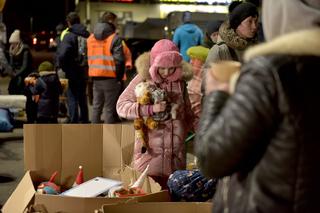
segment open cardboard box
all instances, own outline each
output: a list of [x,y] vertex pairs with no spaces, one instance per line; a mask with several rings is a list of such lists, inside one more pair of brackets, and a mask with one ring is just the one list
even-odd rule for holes
[[[122,180],[125,184],[129,182],[130,171],[125,170],[125,165],[130,165],[132,160],[134,139],[134,129],[132,123],[125,123],[121,124],[34,124],[30,124],[24,125],[24,160],[26,173],[15,190],[7,201],[2,209],[3,213],[19,212],[23,212],[26,207],[31,204],[43,204],[49,212],[94,212],[94,210],[100,208],[102,204],[122,202],[126,201],[132,198],[85,198],[35,194],[35,188],[38,183],[48,180],[54,171],[59,171],[54,182],[65,187],[71,187],[77,174],[79,165],[83,165],[84,177],[85,181],[98,176],[105,177],[118,180]],[[167,191],[160,191],[160,186],[151,179],[145,183],[144,190],[151,194],[141,197],[133,198],[144,202],[153,201],[169,201],[169,197]]]
[[153,202],[141,203],[137,203],[129,202],[131,203],[113,204],[106,204],[102,206],[102,212],[105,213],[151,213],[149,212],[156,213],[169,213],[173,212],[190,213],[211,213],[212,206],[212,202]]

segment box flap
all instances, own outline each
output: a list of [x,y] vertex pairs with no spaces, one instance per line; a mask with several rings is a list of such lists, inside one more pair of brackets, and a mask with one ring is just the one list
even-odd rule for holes
[[122,163],[121,161],[122,166],[127,165],[129,165],[130,166],[133,160],[134,145],[135,137],[135,132],[134,127],[132,122],[122,123],[121,143],[121,145]]
[[62,147],[61,142],[62,138],[61,133],[61,124],[25,124],[23,129],[24,139],[24,166],[25,170],[30,170],[34,171],[45,179],[49,179],[54,171],[58,171],[59,172],[55,180],[58,183],[60,183],[61,159],[62,155],[61,151]]
[[45,206],[48,212],[55,212],[72,213],[76,212],[79,213],[83,213],[94,212],[95,209],[100,209],[103,204],[107,204],[114,203],[124,202],[132,198],[105,198],[101,197],[97,198],[86,198],[72,197],[64,196],[48,195],[36,194],[35,197],[35,204],[41,204]]
[[35,193],[35,191],[29,171],[27,171],[22,179],[14,191],[6,202],[2,209],[2,212],[5,213],[19,212],[23,212],[24,210],[28,205],[32,199]]
[[102,149],[103,151],[102,142],[102,124],[62,124],[62,163],[61,178],[63,181],[63,185],[68,187],[72,186],[73,183],[78,172],[78,167],[83,165],[84,180],[88,180],[98,176],[102,176]]
[[147,203],[129,203],[118,205],[120,204],[107,204],[102,206],[103,213],[151,213],[149,212],[156,213],[180,212],[187,213],[211,213],[212,204],[208,202],[149,202]]
[[170,202],[170,195],[168,191],[166,190],[165,190],[158,192],[149,194],[144,196],[136,197],[134,197],[134,201],[135,200],[139,202]]
[[130,165],[132,161],[133,152],[134,144],[134,128],[132,122],[126,122],[119,124],[104,124],[103,127],[103,176],[113,179],[120,179],[120,173],[122,168],[126,165]]
[[121,163],[121,143],[122,125],[118,125],[104,124],[103,127],[103,176],[108,178],[115,179],[119,180],[120,175]]

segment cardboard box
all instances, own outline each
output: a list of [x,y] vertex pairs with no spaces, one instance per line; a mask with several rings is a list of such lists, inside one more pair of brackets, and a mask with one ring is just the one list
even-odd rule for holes
[[[7,201],[2,209],[3,213],[11,213],[23,212],[26,207],[31,204],[42,204],[46,208],[48,212],[93,212],[104,204],[109,203],[125,202],[131,198],[85,198],[35,194],[35,188],[40,182],[48,180],[54,171],[58,171],[58,175],[56,176],[55,183],[67,187],[71,187],[75,179],[79,165],[83,165],[84,177],[85,181],[93,178],[99,176],[120,180],[126,183],[130,182],[131,170],[125,169],[125,165],[130,165],[132,160],[134,140],[134,129],[132,123],[110,125],[106,124],[50,124],[46,125],[32,124],[24,125],[24,147],[25,167],[26,173],[15,190]],[[169,196],[167,191],[160,191],[159,185],[150,180],[146,182],[144,189],[151,194],[142,197],[132,198],[144,202],[155,201],[169,201]]]
[[77,173],[79,165],[82,165],[84,170],[84,179],[88,180],[98,176],[102,176],[114,179],[120,179],[120,170],[126,165],[130,165],[132,161],[134,141],[134,129],[132,123],[126,123],[122,124],[46,124],[30,124],[24,125],[24,158],[25,170],[35,171],[37,174],[45,179],[49,179],[51,175],[54,171],[60,171],[56,178],[57,183],[70,187],[73,183],[76,172]]
[[129,203],[115,204],[111,204],[103,205],[102,208],[102,212],[105,213],[151,213],[149,212],[156,213],[181,213],[211,213],[212,211],[212,203],[210,202],[150,202],[146,203]]

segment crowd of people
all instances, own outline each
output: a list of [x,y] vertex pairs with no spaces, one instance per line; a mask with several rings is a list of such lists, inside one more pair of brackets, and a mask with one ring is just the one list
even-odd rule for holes
[[[40,64],[36,73],[32,72],[30,49],[24,43],[18,29],[10,35],[9,61],[0,51],[1,73],[10,75],[9,94],[25,94],[27,98],[26,109],[29,123],[58,123],[59,99],[63,90],[56,70],[61,69],[68,80],[67,95],[69,123],[119,123],[123,120],[142,120],[142,131],[136,131],[134,151],[134,168],[142,173],[149,166],[148,174],[164,188],[171,190],[184,187],[184,195],[193,197],[194,201],[203,201],[204,194],[214,196],[213,212],[320,212],[320,208],[317,204],[320,174],[316,166],[319,157],[320,144],[317,139],[320,103],[316,70],[320,62],[320,3],[316,0],[264,0],[262,4],[262,19],[258,6],[248,1],[232,1],[225,20],[209,21],[205,33],[192,21],[192,12],[183,13],[182,23],[175,31],[172,39],[162,39],[156,42],[150,51],[142,54],[135,60],[136,76],[125,86],[126,71],[133,68],[130,50],[117,31],[117,15],[106,11],[95,25],[92,33],[88,32],[75,11],[67,15],[67,26],[57,40],[58,44],[54,64],[47,61]],[[223,81],[213,74],[218,71],[213,65],[225,61],[235,61],[242,65],[236,76]],[[191,134],[195,135],[194,146],[199,168],[195,173],[184,172],[186,168],[185,140]],[[93,110],[91,121],[88,114],[87,85],[91,81]],[[195,194],[203,196],[197,200]],[[179,185],[184,177],[186,181]]]

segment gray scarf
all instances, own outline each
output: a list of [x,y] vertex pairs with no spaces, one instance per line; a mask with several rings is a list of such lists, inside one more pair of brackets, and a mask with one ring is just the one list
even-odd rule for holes
[[9,50],[9,54],[12,56],[16,56],[20,54],[22,52],[23,48],[23,44],[24,43],[20,42],[16,45],[11,44]]

